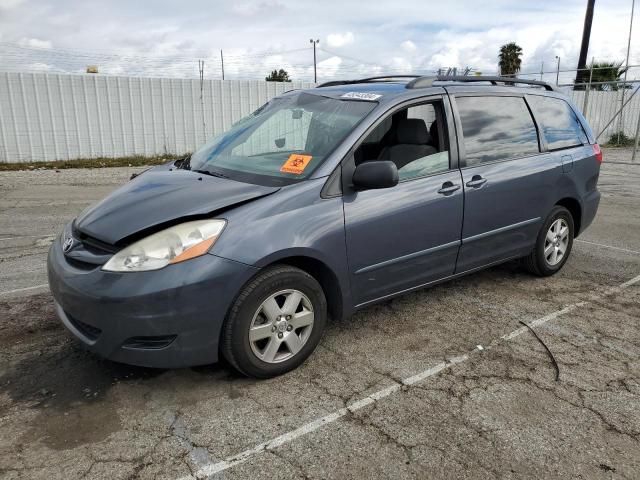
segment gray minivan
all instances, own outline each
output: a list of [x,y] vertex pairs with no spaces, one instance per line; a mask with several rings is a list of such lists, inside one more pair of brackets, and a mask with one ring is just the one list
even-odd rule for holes
[[89,349],[114,361],[153,367],[180,367],[217,362],[221,353],[240,373],[261,378],[279,375],[300,365],[318,345],[328,317],[338,319],[374,303],[520,257],[524,266],[536,275],[549,276],[561,269],[571,253],[573,239],[593,221],[600,200],[597,186],[602,154],[585,119],[571,102],[547,83],[495,77],[378,77],[354,81],[331,82],[313,89],[288,92],[272,100],[185,159],[148,169],[70,222],[50,249],[48,260],[49,281],[58,315],[66,327]]

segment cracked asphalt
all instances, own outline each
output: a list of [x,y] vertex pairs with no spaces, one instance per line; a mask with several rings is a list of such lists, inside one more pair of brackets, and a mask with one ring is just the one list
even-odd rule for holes
[[[566,267],[553,278],[535,279],[512,262],[427,290],[416,292],[364,310],[348,320],[332,321],[318,349],[300,369],[276,379],[257,381],[236,376],[225,364],[178,370],[154,370],[115,364],[85,353],[57,322],[46,286],[45,263],[47,247],[64,223],[140,169],[0,172],[0,479],[73,479],[299,478],[310,479],[411,478],[640,478],[640,278],[640,167],[606,162],[630,158],[629,151],[608,149],[600,178],[602,201],[595,223],[578,239]],[[556,383],[554,366],[542,344],[519,321],[530,323],[557,359],[561,376]]]

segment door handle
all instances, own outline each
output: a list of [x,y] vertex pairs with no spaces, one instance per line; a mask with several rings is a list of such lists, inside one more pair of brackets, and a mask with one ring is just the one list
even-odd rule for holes
[[442,184],[442,186],[438,191],[439,194],[447,195],[452,193],[460,189],[460,185],[454,185],[452,182],[448,181]]
[[470,181],[466,183],[467,188],[468,187],[477,188],[483,185],[483,184],[487,182],[487,179],[484,178],[479,175],[474,175]]

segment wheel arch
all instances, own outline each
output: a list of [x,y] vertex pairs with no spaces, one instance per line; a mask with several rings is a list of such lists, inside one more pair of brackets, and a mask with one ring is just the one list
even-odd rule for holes
[[573,218],[574,224],[574,229],[575,233],[574,238],[578,236],[581,232],[582,216],[582,207],[580,203],[576,198],[572,197],[565,197],[557,202],[556,205],[562,206],[566,208],[571,214]]
[[328,306],[328,312],[333,319],[340,319],[353,313],[351,298],[349,275],[347,265],[347,258],[342,253],[330,251],[328,255],[323,250],[305,247],[295,247],[276,251],[255,262],[253,266],[263,269],[278,264],[289,265],[301,269],[316,279],[324,290]]
[[328,312],[332,319],[341,319],[344,313],[344,295],[341,287],[341,283],[336,274],[326,263],[314,257],[302,255],[300,255],[282,257],[264,266],[267,267],[278,264],[282,264],[292,266],[301,269],[316,279],[321,286],[326,296]]

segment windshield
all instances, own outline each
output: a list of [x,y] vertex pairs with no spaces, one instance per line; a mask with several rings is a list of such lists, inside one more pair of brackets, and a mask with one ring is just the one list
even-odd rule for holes
[[283,185],[308,177],[327,157],[355,126],[377,105],[373,102],[339,100],[303,92],[299,92],[273,99],[250,115],[239,121],[229,130],[215,137],[192,155],[189,164],[191,169],[250,183],[274,185]]

